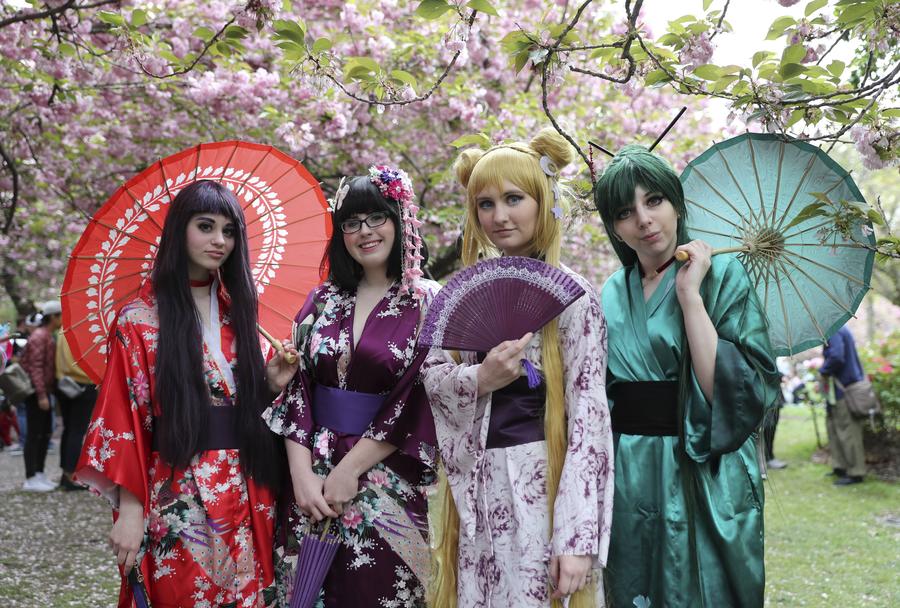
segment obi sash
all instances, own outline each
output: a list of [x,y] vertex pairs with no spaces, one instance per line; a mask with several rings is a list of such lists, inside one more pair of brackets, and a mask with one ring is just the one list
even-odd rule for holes
[[[240,449],[239,436],[237,430],[237,411],[235,405],[228,406],[210,406],[207,427],[201,435],[196,453],[212,450],[229,449]],[[158,434],[154,432],[152,440],[152,451],[159,451]]]
[[677,406],[678,394],[678,381],[640,381],[618,383],[610,388],[609,395],[614,401],[611,413],[612,432],[632,435],[661,436],[678,436]]
[[536,388],[528,388],[528,377],[522,376],[507,386],[492,393],[490,418],[486,444],[486,448],[504,448],[544,440],[544,418],[546,389],[543,383]]
[[316,384],[312,400],[312,411],[314,422],[335,432],[351,435],[363,435],[377,415],[386,400],[384,395],[350,391]]

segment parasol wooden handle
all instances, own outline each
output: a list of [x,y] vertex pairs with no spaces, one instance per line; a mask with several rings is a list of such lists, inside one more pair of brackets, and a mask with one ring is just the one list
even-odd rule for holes
[[325,521],[323,530],[319,538],[320,541],[324,541],[330,529],[333,519],[332,517],[328,517]]
[[293,365],[297,360],[295,353],[286,352],[282,343],[266,331],[261,325],[257,324],[257,328],[260,334],[268,340],[278,353],[282,355],[284,359],[287,363]]
[[[685,262],[690,258],[689,254],[683,250],[679,250],[665,263],[656,269],[656,274],[662,273],[666,269],[675,261]],[[751,251],[751,247],[744,245],[746,246],[741,246],[725,248],[714,249],[711,254],[712,256],[724,253],[729,253],[746,252]]]
[[[733,253],[750,251],[748,246],[738,246],[734,247],[714,249],[711,254],[713,256],[724,253]],[[683,262],[688,260],[690,256],[686,251],[682,250],[675,253],[674,259]]]

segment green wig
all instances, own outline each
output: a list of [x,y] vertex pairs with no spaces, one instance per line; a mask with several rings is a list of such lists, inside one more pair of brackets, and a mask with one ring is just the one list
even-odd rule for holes
[[632,144],[621,149],[610,162],[594,187],[594,202],[601,216],[604,226],[616,253],[623,265],[627,267],[636,263],[637,257],[635,251],[615,237],[614,224],[616,216],[621,209],[633,206],[636,186],[640,186],[649,192],[659,192],[669,200],[679,216],[676,242],[680,245],[690,241],[686,226],[687,214],[682,185],[678,175],[667,161],[641,146]]

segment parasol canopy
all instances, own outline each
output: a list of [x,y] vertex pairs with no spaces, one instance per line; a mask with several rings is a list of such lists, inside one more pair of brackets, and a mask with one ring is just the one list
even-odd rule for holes
[[688,228],[693,237],[703,239],[715,248],[738,248],[738,257],[748,271],[769,320],[771,342],[776,355],[788,355],[822,344],[853,316],[868,289],[874,260],[874,238],[871,224],[860,222],[853,226],[848,240],[836,232],[823,236],[832,222],[826,218],[799,215],[807,206],[818,201],[865,202],[851,176],[823,151],[812,145],[773,134],[746,133],[715,145],[691,162],[681,176],[689,217]]
[[101,382],[106,366],[106,338],[120,308],[134,297],[149,278],[170,203],[182,188],[198,180],[214,180],[224,185],[236,195],[245,213],[251,267],[259,298],[259,323],[277,336],[288,335],[294,315],[309,291],[324,279],[319,266],[332,229],[327,203],[318,182],[300,163],[271,146],[238,141],[200,144],[158,161],[120,187],[92,218],[71,254],[61,294],[64,331],[77,364],[97,383]]

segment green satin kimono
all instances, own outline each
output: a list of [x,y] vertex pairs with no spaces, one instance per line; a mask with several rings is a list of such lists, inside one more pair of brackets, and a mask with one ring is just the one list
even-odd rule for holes
[[601,293],[608,326],[608,359],[607,391],[618,382],[679,380],[680,437],[615,434],[615,493],[611,543],[606,573],[612,608],[631,608],[648,604],[652,608],[735,607],[762,608],[764,587],[763,534],[763,491],[756,453],[756,433],[767,409],[773,405],[780,378],[768,338],[766,318],[743,266],[732,256],[715,256],[700,291],[718,335],[712,404],[704,396],[691,368],[682,315],[675,291],[676,264],[668,270],[650,299],[645,303],[639,273],[635,267],[623,268],[611,277]]

